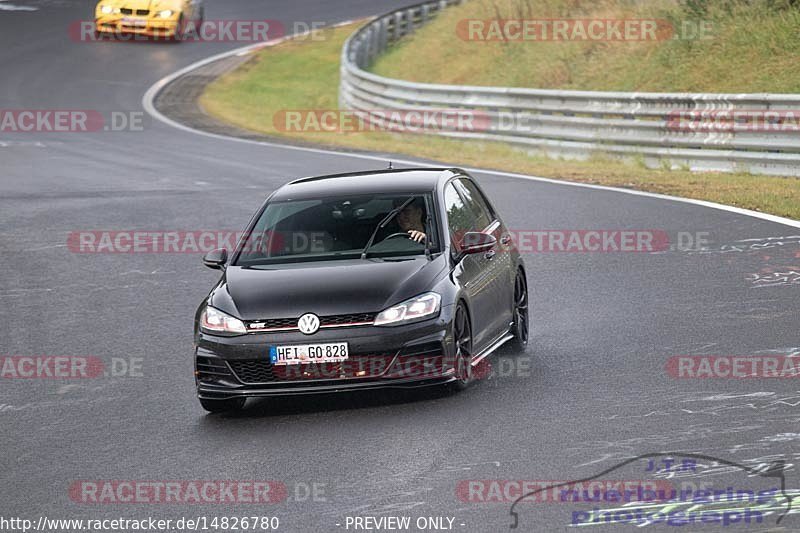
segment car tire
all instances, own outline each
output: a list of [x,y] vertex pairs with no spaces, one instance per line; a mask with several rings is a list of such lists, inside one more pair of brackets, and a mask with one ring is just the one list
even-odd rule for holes
[[195,33],[199,33],[203,25],[205,18],[204,6],[200,6],[199,13],[198,17],[197,17],[195,29]]
[[523,270],[519,269],[517,273],[514,285],[513,300],[513,318],[511,331],[514,336],[511,342],[512,347],[523,352],[528,345],[530,332],[529,329],[529,296],[526,277]]
[[464,390],[470,386],[473,380],[472,357],[472,339],[470,318],[465,304],[461,301],[456,308],[453,325],[454,352],[456,380],[450,383],[450,389],[454,392],[458,392]]
[[202,407],[210,413],[222,413],[229,412],[227,413],[237,412],[241,410],[246,402],[246,398],[238,398],[222,400],[212,400],[200,398],[199,400]]

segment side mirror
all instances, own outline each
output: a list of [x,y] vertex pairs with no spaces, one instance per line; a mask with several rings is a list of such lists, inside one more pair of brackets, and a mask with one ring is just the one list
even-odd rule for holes
[[207,267],[212,269],[223,270],[228,258],[228,254],[225,248],[210,250],[203,258],[203,264]]
[[466,232],[461,242],[461,253],[466,255],[469,254],[476,254],[490,251],[496,246],[497,240],[493,235],[479,232]]

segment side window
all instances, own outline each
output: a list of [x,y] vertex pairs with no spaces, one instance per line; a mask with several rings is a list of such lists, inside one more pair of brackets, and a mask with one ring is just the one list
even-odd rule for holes
[[487,202],[475,185],[470,180],[464,179],[458,179],[454,181],[458,190],[465,200],[465,205],[470,211],[475,224],[473,230],[476,231],[481,231],[491,224],[494,218]]
[[472,213],[465,205],[463,200],[452,183],[446,185],[444,192],[444,197],[446,212],[451,238],[455,243],[459,243],[466,232],[471,231],[474,226],[474,218]]

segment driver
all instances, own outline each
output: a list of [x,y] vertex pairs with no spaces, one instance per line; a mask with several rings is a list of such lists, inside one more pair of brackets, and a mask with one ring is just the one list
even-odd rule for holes
[[413,200],[410,204],[400,211],[396,217],[397,223],[401,231],[409,234],[409,238],[418,243],[423,242],[426,238],[424,224],[423,220],[424,210],[419,204],[419,200]]

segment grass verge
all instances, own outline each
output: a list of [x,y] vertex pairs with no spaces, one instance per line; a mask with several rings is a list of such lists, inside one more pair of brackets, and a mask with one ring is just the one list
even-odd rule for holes
[[[584,90],[742,93],[748,92],[799,93],[800,77],[794,67],[800,57],[800,40],[796,37],[800,23],[800,4],[789,0],[471,0],[461,5],[447,9],[434,20],[381,56],[372,70],[381,75],[413,81],[434,83]],[[611,40],[582,38],[581,32],[566,40],[480,40],[492,34],[491,22],[485,22],[470,34],[466,29],[468,20],[488,21],[497,19],[516,20],[568,19],[589,20],[658,20],[667,31],[649,40]],[[528,35],[554,36],[541,30]],[[631,36],[642,35],[637,30]]]
[[344,41],[355,29],[353,25],[323,31],[320,39],[288,42],[263,50],[242,67],[218,79],[208,86],[198,103],[213,117],[249,130],[295,141],[320,143],[324,145],[393,153],[441,161],[445,163],[503,170],[572,181],[615,186],[712,201],[800,220],[800,179],[722,173],[696,173],[680,170],[652,170],[634,162],[626,163],[599,156],[586,162],[556,160],[534,155],[497,143],[485,142],[465,142],[431,136],[377,132],[330,133],[314,131],[288,133],[276,125],[275,117],[288,110],[334,110],[338,108],[339,56]]

